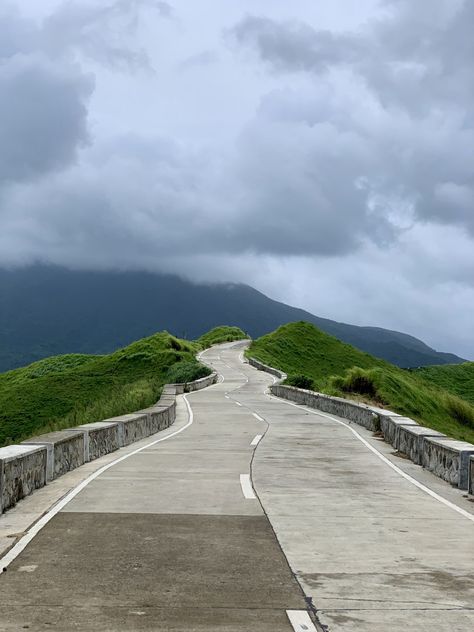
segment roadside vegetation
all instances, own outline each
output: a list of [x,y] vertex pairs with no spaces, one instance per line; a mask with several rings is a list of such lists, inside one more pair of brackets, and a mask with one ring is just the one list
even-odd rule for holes
[[197,343],[181,340],[166,332],[162,332],[136,342],[111,354],[101,356],[72,354],[53,357],[36,362],[28,366],[0,374],[0,445],[18,442],[31,436],[50,431],[101,420],[109,417],[134,411],[151,405],[159,399],[162,387],[166,382],[190,381],[209,374],[210,370],[194,358],[200,347]]
[[218,326],[200,337],[196,342],[204,348],[204,349],[216,344],[220,344],[233,341],[248,339],[249,337],[243,330],[238,327],[232,326]]
[[413,373],[427,380],[445,390],[468,401],[474,405],[474,362],[467,362],[462,364],[424,367],[412,370]]
[[[299,322],[282,326],[274,332],[252,342],[247,354],[288,374],[288,384],[304,384],[317,391],[375,404],[413,418],[422,424],[456,438],[474,443],[474,419],[473,392],[469,388],[469,380],[464,380],[462,386],[457,386],[457,373],[449,371],[449,388],[441,386],[439,373],[436,381],[430,379],[430,368],[414,371],[404,370],[356,349],[321,331],[309,323]],[[452,367],[434,367],[445,370]]]

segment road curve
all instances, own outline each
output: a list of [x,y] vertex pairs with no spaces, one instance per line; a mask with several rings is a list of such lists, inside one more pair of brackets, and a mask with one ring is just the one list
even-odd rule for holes
[[[474,628],[474,523],[456,513],[403,478],[381,460],[334,418],[288,404],[265,393],[273,378],[242,363],[243,343],[232,343],[206,351],[203,358],[221,374],[224,381],[208,389],[187,395],[192,417],[183,398],[179,398],[177,422],[161,441],[127,457],[96,478],[55,515],[0,577],[0,631],[33,630],[125,631],[236,632],[302,632],[326,626],[333,632],[464,631]],[[396,461],[400,467],[472,513],[472,505],[447,486],[406,461]],[[314,627],[306,611],[305,597],[312,599],[320,623]],[[358,428],[366,440],[393,460],[388,447]]]

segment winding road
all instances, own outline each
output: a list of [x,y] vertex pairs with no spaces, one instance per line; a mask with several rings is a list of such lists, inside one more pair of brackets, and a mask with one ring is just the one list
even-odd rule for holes
[[467,631],[474,628],[474,506],[459,493],[414,465],[391,454],[391,448],[363,429],[330,416],[273,398],[266,392],[273,378],[243,363],[242,352],[246,343],[231,343],[207,350],[202,358],[219,372],[222,381],[207,389],[179,398],[175,425],[120,457],[61,506],[0,577],[0,631],[35,630],[85,631],[274,632],[308,632],[325,629],[337,632]]

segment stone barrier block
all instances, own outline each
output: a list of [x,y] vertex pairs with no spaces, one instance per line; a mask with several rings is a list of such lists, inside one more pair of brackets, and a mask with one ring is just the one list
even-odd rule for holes
[[457,485],[461,489],[468,489],[470,458],[474,453],[474,445],[469,443],[447,438],[435,438],[427,437],[424,442],[423,458],[422,465],[427,469],[453,485]]
[[446,438],[446,436],[442,433],[429,428],[418,425],[402,425],[397,428],[398,434],[397,450],[403,454],[407,455],[416,465],[421,465],[423,461],[424,443],[427,438]]
[[262,371],[269,373],[282,380],[286,379],[287,377],[286,373],[274,368],[267,365],[253,358],[248,358],[248,363],[255,368]]
[[384,436],[384,440],[398,450],[399,441],[400,427],[409,426],[418,426],[417,422],[409,418],[395,415],[380,414],[380,429]]
[[119,447],[123,447],[147,437],[151,434],[151,432],[148,415],[144,413],[141,414],[133,413],[111,418],[103,421],[117,423],[119,430]]
[[13,506],[20,500],[46,484],[47,450],[45,446],[11,445],[0,449],[0,514]]
[[84,437],[87,444],[87,460],[92,461],[118,449],[120,446],[120,439],[119,435],[120,431],[118,422],[106,421],[95,422],[78,426],[77,429],[83,431],[86,436]]
[[41,445],[45,447],[47,451],[47,481],[50,481],[73,469],[77,468],[85,462],[85,440],[83,432],[80,430],[68,429],[70,430],[57,431],[34,437],[23,442],[24,445]]
[[468,490],[469,494],[474,495],[474,456],[471,455],[469,461],[469,471]]

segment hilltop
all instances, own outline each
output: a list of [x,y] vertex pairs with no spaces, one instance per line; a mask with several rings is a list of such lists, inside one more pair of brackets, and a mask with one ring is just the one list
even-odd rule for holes
[[[440,387],[439,383],[430,380],[428,368],[425,372],[407,371],[356,349],[323,332],[310,323],[299,322],[286,325],[252,342],[246,354],[288,373],[288,383],[335,395],[371,402],[412,418],[427,426],[459,439],[474,442],[474,408],[466,398],[460,398],[451,385],[450,392]],[[456,381],[454,374],[450,373],[452,384]]]
[[164,383],[174,381],[178,370],[187,370],[192,380],[207,374],[209,370],[195,361],[195,353],[200,348],[197,344],[177,339],[164,331],[136,342],[109,355],[100,356],[80,354],[71,354],[49,358],[34,363],[24,368],[16,369],[0,375],[0,445],[21,441],[34,434],[91,422],[146,407],[157,401]]
[[463,362],[453,354],[439,353],[414,337],[399,332],[373,327],[361,327],[329,320],[274,300],[248,286],[239,284],[195,284],[175,276],[143,272],[103,271],[73,271],[53,266],[31,266],[12,270],[0,269],[0,372],[24,365],[48,356],[73,353],[86,354],[105,354],[161,330],[172,331],[182,338],[195,340],[209,330],[224,323],[237,326],[254,338],[261,336],[286,323],[303,320],[312,323],[322,330],[366,352],[401,366],[408,367]]

